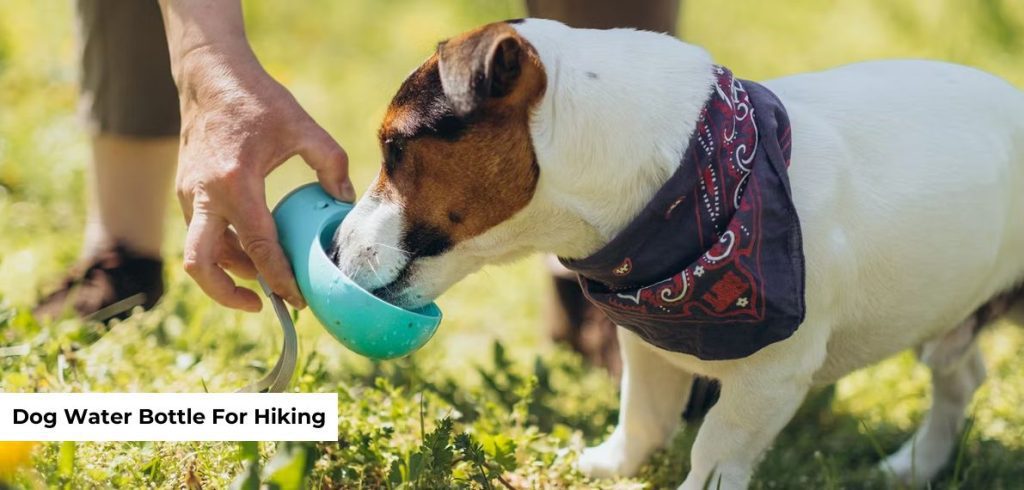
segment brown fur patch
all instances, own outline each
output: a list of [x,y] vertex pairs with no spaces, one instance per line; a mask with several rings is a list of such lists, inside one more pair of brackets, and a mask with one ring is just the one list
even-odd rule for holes
[[478,235],[506,220],[529,203],[534,193],[539,174],[528,126],[531,110],[544,94],[547,79],[535,50],[506,23],[488,25],[442,43],[438,51],[405,81],[391,103],[379,133],[384,159],[374,195],[399,204],[405,209],[407,249],[418,255],[435,255],[455,244]]

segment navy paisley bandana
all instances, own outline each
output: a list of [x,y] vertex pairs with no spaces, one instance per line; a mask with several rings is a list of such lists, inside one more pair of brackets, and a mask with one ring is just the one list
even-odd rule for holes
[[804,263],[799,221],[791,197],[787,172],[791,147],[790,125],[782,102],[763,85],[734,78],[728,68],[714,67],[716,81],[682,159],[681,165],[633,222],[594,255],[580,260],[561,259],[565,266],[578,273],[585,294],[616,323],[637,333],[642,339],[662,349],[689,354],[707,360],[743,358],[794,333],[804,317]]

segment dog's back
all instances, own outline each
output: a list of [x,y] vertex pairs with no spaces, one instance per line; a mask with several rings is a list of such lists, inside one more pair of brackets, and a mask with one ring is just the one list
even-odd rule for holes
[[812,295],[809,314],[832,315],[835,327],[830,344],[856,346],[857,355],[833,358],[840,363],[820,374],[826,380],[932,337],[953,326],[987,301],[1024,280],[1024,94],[1001,79],[966,66],[924,61],[882,61],[856,64],[822,72],[787,77],[765,83],[787,104],[794,130],[792,177],[793,193],[803,223],[809,274],[808,286],[830,294]]

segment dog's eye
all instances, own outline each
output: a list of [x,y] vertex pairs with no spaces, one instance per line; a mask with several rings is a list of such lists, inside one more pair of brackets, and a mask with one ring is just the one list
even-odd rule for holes
[[404,155],[404,151],[405,141],[401,139],[394,139],[390,138],[385,141],[385,156],[384,163],[385,171],[390,175],[395,171],[401,162]]

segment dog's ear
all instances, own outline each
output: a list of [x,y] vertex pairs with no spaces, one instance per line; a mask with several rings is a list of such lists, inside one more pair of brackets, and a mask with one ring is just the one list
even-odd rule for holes
[[439,70],[443,90],[458,116],[466,116],[488,101],[500,100],[512,103],[521,102],[520,97],[513,97],[517,93],[528,88],[529,80],[539,79],[534,75],[540,71],[539,62],[531,46],[508,24],[492,24],[439,44],[438,49]]

